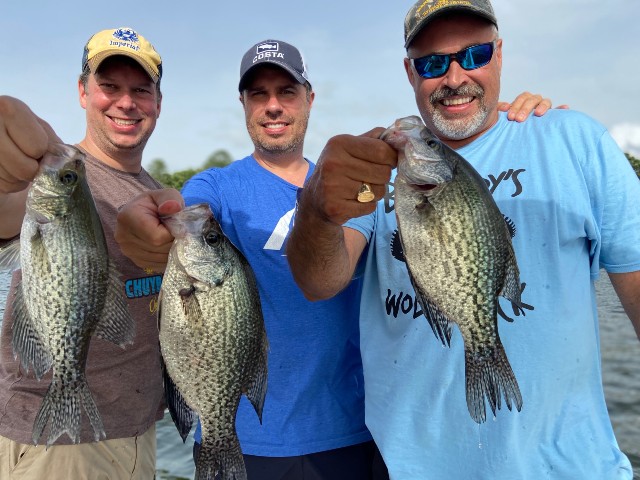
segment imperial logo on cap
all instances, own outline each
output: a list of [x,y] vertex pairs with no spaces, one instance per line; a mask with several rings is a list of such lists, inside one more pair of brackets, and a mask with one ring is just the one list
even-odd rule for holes
[[87,64],[93,74],[102,61],[113,55],[124,55],[132,58],[139,63],[156,84],[162,75],[162,63],[161,58],[151,43],[133,29],[128,27],[121,27],[115,29],[103,30],[92,36],[85,46],[82,63],[83,71]]

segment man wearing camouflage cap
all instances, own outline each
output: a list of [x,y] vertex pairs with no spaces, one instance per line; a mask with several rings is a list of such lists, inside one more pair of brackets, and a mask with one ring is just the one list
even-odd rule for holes
[[[405,20],[405,69],[423,121],[439,140],[466,158],[487,181],[501,179],[491,193],[510,227],[520,272],[523,317],[514,315],[504,298],[498,321],[501,339],[521,392],[522,402],[502,402],[502,386],[495,387],[495,376],[483,386],[499,399],[477,424],[468,412],[465,378],[465,350],[459,329],[440,311],[451,330],[450,348],[444,348],[431,329],[417,299],[398,245],[393,190],[398,153],[378,137],[384,129],[376,129],[362,137],[337,136],[329,141],[301,197],[287,252],[294,277],[309,299],[329,299],[351,278],[361,255],[367,248],[360,316],[361,345],[365,383],[366,421],[393,479],[507,480],[522,479],[596,480],[633,478],[631,464],[616,442],[604,399],[600,366],[598,326],[594,281],[604,267],[640,339],[640,185],[626,158],[604,127],[580,112],[555,110],[516,124],[497,110],[503,52],[494,11],[488,0],[420,0],[410,10]],[[366,182],[377,203],[359,195]],[[426,194],[417,208],[436,210]],[[432,319],[438,306],[425,305]],[[437,265],[423,265],[427,271],[437,270]]]

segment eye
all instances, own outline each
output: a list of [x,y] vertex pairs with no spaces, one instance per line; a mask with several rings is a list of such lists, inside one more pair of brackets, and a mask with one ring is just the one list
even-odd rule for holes
[[71,185],[77,182],[78,178],[78,176],[76,172],[69,170],[63,170],[60,174],[59,178],[62,184],[67,185]]
[[207,244],[211,246],[216,246],[221,240],[221,235],[214,231],[209,231],[204,235],[204,239]]
[[439,144],[438,143],[436,140],[431,139],[427,141],[427,144],[429,147],[434,149],[438,147]]

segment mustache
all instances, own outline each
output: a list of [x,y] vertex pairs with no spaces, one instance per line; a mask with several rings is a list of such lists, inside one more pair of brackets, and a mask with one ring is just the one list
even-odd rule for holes
[[445,86],[433,92],[430,96],[430,102],[434,104],[446,98],[454,96],[472,96],[481,98],[484,94],[484,89],[478,85],[464,85],[460,87],[455,89]]

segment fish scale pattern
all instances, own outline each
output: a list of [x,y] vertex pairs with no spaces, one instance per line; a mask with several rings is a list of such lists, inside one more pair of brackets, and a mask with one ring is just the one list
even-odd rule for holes
[[[381,136],[398,151],[398,174],[395,181],[395,209],[400,239],[410,277],[418,299],[434,332],[444,345],[450,345],[451,324],[457,324],[464,339],[467,406],[472,417],[478,423],[486,421],[485,400],[494,413],[501,405],[503,396],[509,410],[515,405],[519,411],[522,406],[521,394],[498,333],[498,295],[506,295],[516,306],[521,305],[517,264],[505,221],[482,178],[468,162],[440,141],[415,117],[399,120]],[[512,282],[506,290],[505,282]]]
[[[208,206],[195,206],[186,211],[203,212],[194,221],[203,223],[204,234],[196,228],[196,232],[176,239],[170,255],[161,290],[160,333],[161,350],[168,378],[183,397],[186,405],[181,406],[168,397],[168,404],[174,418],[192,417],[174,411],[180,408],[188,408],[199,416],[202,428],[202,444],[196,470],[196,479],[213,479],[216,473],[223,479],[245,479],[246,475],[242,454],[235,427],[235,418],[241,394],[246,394],[261,418],[266,389],[267,341],[256,283],[251,270],[243,257],[224,236],[211,216]],[[177,425],[181,432],[190,429],[190,425]],[[205,239],[215,237],[215,242],[206,243]]]

